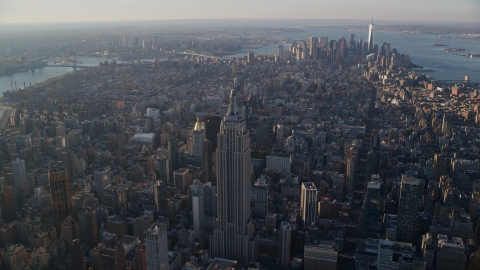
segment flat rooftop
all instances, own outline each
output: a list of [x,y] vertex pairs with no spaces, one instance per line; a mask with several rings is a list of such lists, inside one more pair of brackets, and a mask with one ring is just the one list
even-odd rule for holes
[[212,263],[211,263],[207,269],[208,270],[229,270],[237,266],[237,261],[230,260],[219,258],[215,258]]

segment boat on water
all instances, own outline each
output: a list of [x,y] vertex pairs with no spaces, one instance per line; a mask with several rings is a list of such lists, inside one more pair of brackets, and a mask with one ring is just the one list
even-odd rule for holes
[[454,52],[465,51],[465,49],[463,48],[447,48],[443,49],[444,51],[449,52]]
[[428,46],[443,46],[441,47],[449,46],[449,45],[434,43],[432,43]]

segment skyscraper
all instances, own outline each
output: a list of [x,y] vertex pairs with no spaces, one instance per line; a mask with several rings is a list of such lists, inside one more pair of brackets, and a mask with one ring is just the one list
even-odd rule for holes
[[145,231],[145,240],[146,252],[147,268],[148,270],[165,269],[169,268],[168,250],[167,229],[165,224],[153,223],[150,228]]
[[374,39],[373,34],[374,28],[373,19],[373,15],[372,17],[372,22],[373,23],[369,24],[369,28],[368,45],[368,52],[371,53],[374,51]]
[[316,54],[316,48],[318,43],[318,39],[315,37],[309,36],[311,37],[308,37],[309,54],[310,58],[317,59],[315,58],[314,58],[314,54]]
[[251,63],[252,62],[254,61],[254,51],[249,51],[247,54],[247,62]]
[[280,225],[280,231],[279,235],[280,241],[280,266],[282,270],[287,270],[290,263],[290,256],[291,234],[291,227],[289,222],[287,221],[282,221]]
[[202,183],[198,180],[194,180],[193,184],[190,187],[190,193],[192,206],[193,216],[193,222],[195,234],[195,237],[199,238],[202,237],[204,231],[205,213],[205,207],[204,188]]
[[110,168],[106,167],[105,168],[101,168],[97,169],[94,173],[95,182],[96,186],[96,194],[98,198],[101,198],[105,188],[106,187],[110,184],[111,184],[111,177]]
[[253,212],[253,216],[256,218],[264,218],[266,214],[267,216],[268,210],[268,185],[266,182],[266,175],[261,174],[261,176],[254,185],[253,190],[254,188],[254,200],[255,200]]
[[450,113],[444,113],[442,123],[442,132],[444,136],[452,131],[452,118]]
[[250,185],[251,154],[249,134],[245,121],[239,114],[236,109],[236,91],[232,90],[230,96],[229,110],[222,120],[220,131],[218,135],[218,147],[216,153],[217,195],[217,217],[216,224],[210,243],[210,247],[213,256],[228,259],[235,260],[242,264],[246,265],[252,261],[256,257],[257,240],[253,233],[253,227],[250,210],[250,197],[251,183]]
[[280,60],[284,60],[283,59],[284,46],[283,45],[279,45],[278,48],[278,56]]
[[186,168],[181,168],[175,171],[174,172],[174,186],[184,194],[187,194],[188,189],[191,184],[192,184],[193,178],[193,173],[190,169]]
[[12,162],[12,169],[14,178],[15,188],[19,189],[23,187],[28,187],[30,186],[27,181],[26,171],[25,164],[24,160],[17,158],[17,160]]
[[97,246],[99,239],[97,223],[97,215],[95,210],[88,206],[86,209],[78,214],[78,219],[80,234],[80,239],[88,243],[91,248]]
[[48,171],[48,180],[50,191],[52,205],[57,231],[60,232],[60,223],[66,219],[66,217],[72,214],[72,207],[70,189],[69,185],[70,183],[68,172],[65,168],[55,168]]
[[86,266],[84,254],[84,250],[81,241],[78,239],[74,239],[70,245],[71,261],[71,265],[70,269],[75,270],[85,270]]
[[74,239],[78,239],[79,237],[79,227],[78,222],[71,217],[72,216],[67,216],[67,218],[62,222],[60,230],[59,229],[60,235],[60,239],[64,242],[67,252],[69,252],[70,245],[69,245]]
[[155,183],[154,190],[154,199],[157,206],[157,210],[159,210],[161,216],[167,217],[168,215],[168,200],[167,195],[166,184],[162,181],[158,181]]
[[203,117],[203,122],[205,122],[206,132],[206,137],[212,144],[212,152],[215,152],[217,148],[217,135],[219,132],[222,119],[222,117],[218,115],[209,115]]
[[14,193],[11,186],[3,186],[2,188],[1,186],[0,197],[0,206],[2,218],[7,222],[11,222],[16,219],[16,209],[14,197]]
[[216,202],[216,190],[215,186],[213,186],[211,182],[207,182],[204,186],[204,190],[205,210],[205,215],[210,216],[215,218],[216,216],[216,209],[217,211]]
[[328,36],[321,36],[320,39],[320,47],[324,49],[327,49],[328,45]]
[[212,182],[213,180],[213,173],[212,166],[213,168],[212,155],[212,143],[207,139],[205,139],[203,143],[203,160],[205,179],[204,177],[205,182]]
[[315,223],[317,214],[317,205],[318,201],[317,196],[317,190],[313,182],[303,182],[301,186],[301,197],[300,212],[303,226],[308,227],[312,226],[312,223]]
[[180,156],[178,152],[179,147],[179,143],[174,136],[170,135],[169,134],[168,149],[168,159],[170,162],[170,166],[172,171],[174,171],[178,169],[180,165]]
[[362,208],[361,224],[362,228],[362,234],[363,238],[378,238],[378,232],[380,229],[380,219],[381,213],[380,204],[378,200],[380,193],[381,185],[380,180],[378,175],[372,175],[372,181],[367,183],[367,193],[364,199],[364,204]]
[[203,147],[204,141],[206,138],[206,134],[204,126],[201,124],[199,119],[198,117],[193,130],[191,138],[188,141],[188,151],[190,155],[197,156],[202,156],[203,154]]
[[397,226],[397,240],[404,242],[413,242],[414,240],[415,222],[417,218],[417,210],[419,198],[419,191],[420,185],[419,180],[411,176],[407,175],[402,176],[398,215]]

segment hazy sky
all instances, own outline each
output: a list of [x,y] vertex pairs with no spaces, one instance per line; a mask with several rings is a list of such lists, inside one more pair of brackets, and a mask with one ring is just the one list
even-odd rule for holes
[[0,23],[66,22],[87,21],[159,20],[186,19],[242,18],[335,19],[362,19],[369,18],[372,12],[377,20],[412,20],[439,21],[480,22],[480,0],[295,0],[291,1],[281,0],[0,0]]

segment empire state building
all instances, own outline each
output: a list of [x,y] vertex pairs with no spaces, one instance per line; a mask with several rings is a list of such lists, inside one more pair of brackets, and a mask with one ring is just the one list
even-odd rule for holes
[[251,164],[251,154],[249,133],[246,124],[245,119],[237,112],[236,105],[236,93],[233,89],[230,95],[229,110],[222,120],[220,130],[217,136],[218,146],[216,152],[217,196],[217,218],[213,235],[210,236],[210,251],[213,256],[237,261],[237,262],[246,266],[251,262],[255,260],[258,249],[258,244],[251,218],[250,206],[251,176],[250,178]]

